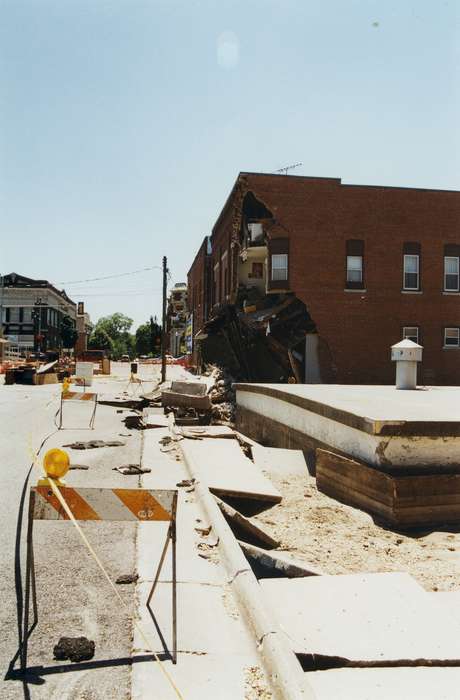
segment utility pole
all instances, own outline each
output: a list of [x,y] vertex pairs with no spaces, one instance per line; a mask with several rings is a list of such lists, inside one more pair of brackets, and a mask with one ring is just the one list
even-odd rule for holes
[[161,355],[161,378],[162,384],[166,379],[166,305],[167,283],[167,259],[165,255],[163,258],[163,264],[162,268],[163,272],[163,286],[162,309],[162,332]]

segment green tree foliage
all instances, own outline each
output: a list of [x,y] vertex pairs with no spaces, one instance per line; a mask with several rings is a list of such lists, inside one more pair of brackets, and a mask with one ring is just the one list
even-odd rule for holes
[[60,335],[63,347],[67,349],[74,347],[78,338],[78,333],[71,318],[67,315],[64,315],[61,322],[60,329]]
[[96,325],[90,337],[88,343],[88,347],[91,349],[106,350],[112,355],[114,347],[112,339],[110,337],[104,329],[100,328]]
[[129,333],[133,322],[133,320],[123,314],[117,312],[109,316],[100,318],[98,321],[96,326],[106,331],[109,336],[113,340],[118,340],[124,337],[124,333]]
[[95,327],[89,341],[89,348],[108,350],[114,359],[119,359],[122,355],[127,354],[132,358],[134,354],[134,341],[133,337],[129,332],[133,322],[130,318],[118,312],[109,316],[100,318]]
[[158,323],[156,318],[150,317],[150,320],[137,328],[135,335],[135,347],[138,355],[146,355],[158,353],[159,345],[158,341],[161,337],[161,327]]

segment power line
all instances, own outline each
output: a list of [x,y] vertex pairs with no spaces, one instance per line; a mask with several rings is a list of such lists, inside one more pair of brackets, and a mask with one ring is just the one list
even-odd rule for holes
[[155,295],[159,295],[163,292],[156,290],[147,289],[145,290],[140,290],[136,291],[132,290],[128,290],[115,292],[105,292],[93,293],[79,292],[78,295],[79,297],[108,296],[132,296],[150,294]]
[[113,275],[106,276],[88,279],[83,280],[71,281],[67,281],[65,282],[61,281],[57,284],[64,285],[71,285],[104,280],[117,278],[141,273],[146,271],[150,271],[156,269],[163,269],[159,266],[150,267],[128,272],[121,273]]

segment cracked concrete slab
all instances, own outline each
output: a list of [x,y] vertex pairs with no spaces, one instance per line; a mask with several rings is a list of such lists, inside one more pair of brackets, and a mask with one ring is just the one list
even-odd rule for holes
[[364,668],[332,669],[325,671],[310,672],[305,674],[305,683],[314,690],[316,700],[390,700],[458,700],[460,681],[460,668],[430,667],[418,667],[416,668],[384,668],[372,669]]
[[403,573],[385,573],[381,574],[361,574],[311,577],[306,578],[261,580],[260,584],[265,598],[290,641],[292,649],[299,654],[338,657],[349,661],[369,664],[406,661],[405,665],[410,665],[418,660],[439,661],[460,661],[460,624],[437,604],[412,577]]

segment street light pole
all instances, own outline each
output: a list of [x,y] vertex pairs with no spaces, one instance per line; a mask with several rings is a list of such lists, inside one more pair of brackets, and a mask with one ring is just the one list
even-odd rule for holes
[[165,382],[166,378],[166,305],[167,283],[167,259],[164,255],[162,268],[163,272],[163,286],[162,309],[162,325],[161,364],[161,383]]

